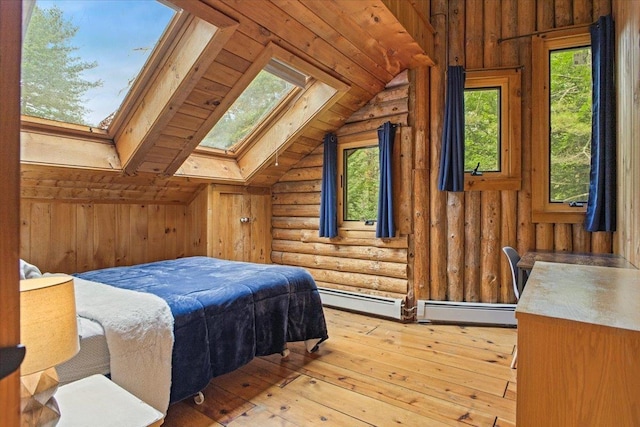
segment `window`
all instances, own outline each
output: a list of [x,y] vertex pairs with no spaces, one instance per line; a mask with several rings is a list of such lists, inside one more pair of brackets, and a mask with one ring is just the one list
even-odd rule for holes
[[260,123],[268,121],[267,116],[276,114],[279,107],[283,105],[297,93],[299,88],[304,88],[307,82],[307,76],[279,61],[272,59],[256,76],[200,143],[200,147],[209,147],[234,152],[241,148],[242,144],[248,137],[253,132],[258,128]]
[[465,89],[464,95],[465,111],[465,172],[500,172],[501,168],[500,136],[501,120],[500,114],[501,96],[501,90],[499,86],[494,88],[483,88]]
[[591,97],[592,90],[590,37],[588,30],[580,29],[551,35],[534,37],[533,49],[533,90],[534,96],[533,109],[533,164],[532,213],[534,222],[578,223],[583,221],[589,187],[592,108]]
[[338,212],[339,225],[343,228],[352,229],[363,229],[375,231],[375,222],[377,218],[379,183],[379,152],[377,134],[373,132],[357,139],[347,137],[340,140],[338,147],[338,171],[339,179]]
[[152,56],[163,36],[177,15],[175,10],[162,3],[143,0],[109,2],[92,0],[73,1],[51,0],[37,0],[29,16],[23,48],[22,65],[22,92],[21,109],[23,115],[44,119],[96,128],[107,129],[135,84],[145,64]]
[[261,166],[270,161],[268,157],[289,144],[298,134],[302,127],[307,125],[311,119],[333,103],[348,90],[348,86],[271,42],[262,51],[247,70],[222,99],[208,119],[206,125],[210,126],[209,131],[199,144],[197,154],[205,156],[235,158],[242,169],[249,174],[255,171],[252,165]]
[[471,71],[466,72],[464,99],[465,108],[465,190],[520,190],[521,181],[520,120],[521,122],[520,85],[521,73],[515,69],[503,70]]

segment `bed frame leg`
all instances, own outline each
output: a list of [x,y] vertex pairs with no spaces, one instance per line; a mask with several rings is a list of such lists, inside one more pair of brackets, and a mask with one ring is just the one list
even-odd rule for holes
[[201,390],[200,392],[193,396],[194,402],[197,405],[201,405],[204,403],[205,399],[204,393]]
[[289,359],[290,351],[288,348],[285,348],[281,353],[282,357],[282,361],[283,360],[285,361]]

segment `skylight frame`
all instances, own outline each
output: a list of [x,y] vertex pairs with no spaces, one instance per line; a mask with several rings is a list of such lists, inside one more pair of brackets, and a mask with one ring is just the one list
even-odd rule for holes
[[299,87],[294,86],[288,94],[268,113],[257,123],[253,127],[249,133],[229,147],[225,149],[215,147],[203,146],[199,146],[195,150],[214,155],[221,155],[234,158],[252,146],[254,141],[263,133],[265,129],[269,128],[304,91],[304,89]]
[[148,89],[150,83],[160,71],[164,63],[180,38],[180,34],[184,33],[189,23],[191,15],[183,10],[179,10],[173,5],[165,1],[157,0],[159,2],[176,10],[176,13],[168,25],[155,47],[153,51],[146,61],[120,106],[110,125],[107,130],[110,136],[114,136],[119,133],[121,126],[128,121],[128,117],[134,110]]
[[[270,45],[255,63],[253,69],[247,72],[244,77],[251,76],[250,80],[240,81],[230,92],[237,93],[238,97],[243,94],[262,70],[268,72],[279,78],[288,82],[294,86],[282,100],[254,125],[250,132],[227,148],[210,147],[198,145],[196,152],[227,157],[235,158],[251,147],[257,138],[277,120],[314,81],[313,77],[283,60],[280,49],[274,45]],[[218,121],[222,119],[233,105],[231,102],[225,109],[205,136],[209,134],[215,127]],[[242,86],[242,90],[238,90]]]
[[110,124],[106,129],[98,126],[91,126],[42,118],[35,116],[21,115],[21,127],[53,134],[74,136],[86,136],[91,138],[108,139],[113,144],[115,136],[120,132],[121,128],[143,97],[147,89],[149,82],[153,80],[161,68],[177,41],[188,25],[190,14],[170,3],[163,0],[155,0],[159,3],[174,10],[175,14],[169,22],[130,87],[117,110]]

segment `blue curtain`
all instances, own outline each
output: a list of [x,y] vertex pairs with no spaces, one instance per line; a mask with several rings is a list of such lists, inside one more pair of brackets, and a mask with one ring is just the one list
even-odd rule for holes
[[379,151],[379,166],[380,172],[378,206],[376,229],[376,238],[386,238],[395,236],[395,231],[393,211],[393,189],[392,160],[393,146],[396,130],[396,126],[387,121],[378,129]]
[[464,94],[465,74],[463,66],[449,66],[447,73],[447,85],[442,140],[438,187],[442,191],[464,191]]
[[337,188],[336,184],[337,176],[337,139],[336,135],[332,133],[327,133],[324,138],[323,170],[321,192],[320,217],[319,236],[332,238],[337,236]]
[[613,18],[609,15],[601,18],[591,26],[593,94],[592,101],[592,130],[590,184],[585,223],[586,231],[608,231],[612,232],[616,230],[616,130],[615,111],[614,49],[615,38]]

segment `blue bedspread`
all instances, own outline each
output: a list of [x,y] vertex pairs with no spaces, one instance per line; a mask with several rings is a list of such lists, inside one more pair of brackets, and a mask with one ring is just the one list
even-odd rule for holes
[[166,300],[175,319],[174,330],[175,337],[173,353],[171,399],[172,403],[190,396],[205,388],[211,378],[232,371],[259,356],[282,352],[288,342],[316,339],[326,340],[328,336],[320,298],[314,280],[306,270],[295,267],[237,262],[205,257],[190,257],[125,267],[116,267],[76,274],[80,278],[132,290],[152,293]]

